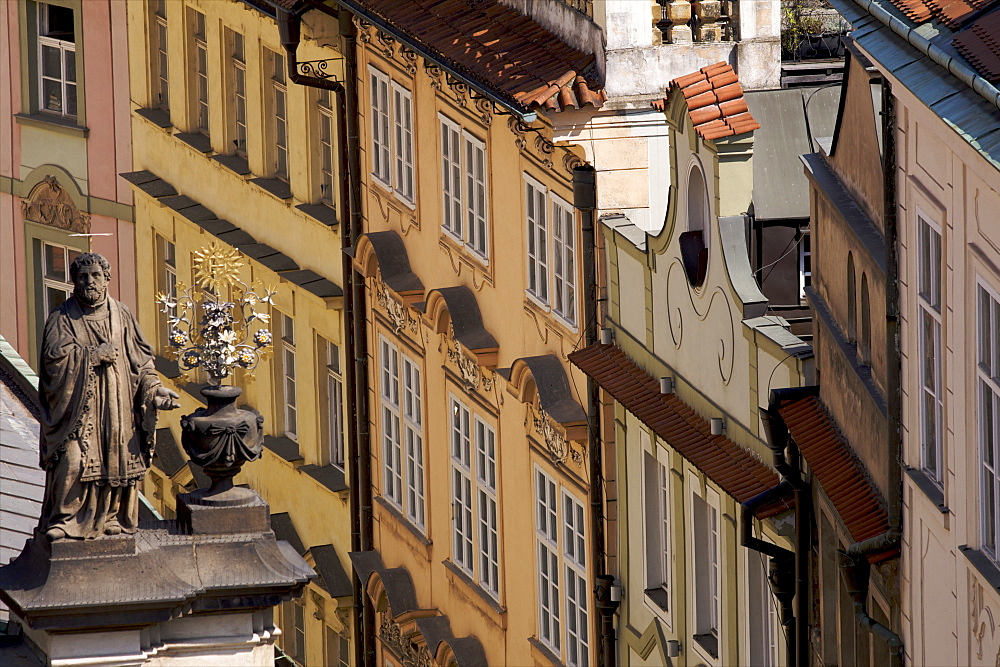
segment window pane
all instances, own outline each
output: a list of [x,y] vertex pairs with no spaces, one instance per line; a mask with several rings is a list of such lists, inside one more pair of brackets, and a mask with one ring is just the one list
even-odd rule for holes
[[46,295],[46,316],[52,312],[57,308],[68,298],[69,294],[67,291],[51,287],[46,287],[45,291]]
[[62,86],[61,82],[47,79],[43,79],[42,89],[43,93],[43,99],[44,109],[59,113],[63,113],[62,94]]
[[58,79],[62,79],[61,49],[52,46],[42,45],[42,75]]
[[75,84],[66,84],[66,107],[65,114],[73,116],[77,114],[77,90]]
[[65,248],[44,243],[44,263],[45,269],[44,274],[46,278],[66,282],[68,281],[68,274],[65,256]]

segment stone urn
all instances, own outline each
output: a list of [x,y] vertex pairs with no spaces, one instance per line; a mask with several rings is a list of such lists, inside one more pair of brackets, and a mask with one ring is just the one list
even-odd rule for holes
[[263,417],[255,410],[238,409],[234,402],[242,393],[241,388],[234,386],[209,386],[200,391],[207,401],[207,406],[181,418],[182,444],[191,461],[200,466],[212,481],[210,487],[192,492],[189,503],[210,506],[236,506],[254,502],[256,495],[251,490],[233,486],[233,479],[245,462],[260,459],[263,442]]

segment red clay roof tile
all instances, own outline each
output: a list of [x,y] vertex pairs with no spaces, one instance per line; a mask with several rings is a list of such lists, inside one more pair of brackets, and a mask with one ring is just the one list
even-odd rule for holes
[[995,0],[891,0],[896,7],[915,23],[919,24],[933,18],[939,21],[952,30],[958,30],[963,22]]
[[569,72],[556,81],[522,95],[514,96],[529,109],[545,108],[558,113],[567,109],[581,109],[587,106],[591,106],[598,109],[602,107],[607,98],[605,90],[592,90],[583,76],[579,76],[574,72]]
[[1000,82],[1000,8],[979,19],[966,29],[960,32],[953,38],[952,43],[956,49],[985,79],[995,84]]
[[[889,529],[888,518],[882,497],[868,477],[863,465],[855,457],[849,446],[840,435],[838,428],[818,397],[811,396],[786,402],[779,407],[779,412],[802,455],[839,514],[854,541],[862,541],[885,532]],[[880,562],[898,553],[898,545],[885,551],[867,556],[871,563]]]
[[[675,394],[660,394],[658,380],[639,367],[618,346],[595,344],[569,354],[569,360],[592,378],[622,405],[732,497],[742,503],[779,484],[779,476],[751,452],[724,436],[712,436],[710,422],[697,413]],[[792,507],[793,501],[789,495],[781,495],[756,509],[755,516],[762,518],[773,516]]]
[[660,111],[664,111],[670,95],[677,91],[685,98],[690,116],[696,132],[704,139],[711,140],[753,131],[761,127],[750,114],[736,73],[728,63],[720,62],[702,68],[697,72],[674,79],[669,89],[667,98],[652,101],[652,107]]

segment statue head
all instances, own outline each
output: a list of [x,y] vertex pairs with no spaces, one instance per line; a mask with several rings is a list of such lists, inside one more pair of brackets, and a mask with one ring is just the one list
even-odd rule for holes
[[104,301],[111,276],[111,268],[109,262],[101,255],[97,253],[87,252],[76,257],[70,265],[70,275],[75,287],[74,295],[86,305],[96,305]]

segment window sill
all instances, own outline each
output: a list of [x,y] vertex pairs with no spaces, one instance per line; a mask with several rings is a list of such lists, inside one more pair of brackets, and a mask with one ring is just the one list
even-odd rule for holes
[[300,453],[298,443],[285,436],[264,436],[263,446],[284,460],[292,464],[304,461],[303,457]]
[[695,644],[709,655],[713,660],[718,660],[718,637],[713,633],[707,633],[705,634],[696,634],[692,637]]
[[139,108],[133,111],[138,116],[143,118],[160,128],[168,131],[172,126],[168,112],[154,108]]
[[669,596],[667,591],[661,587],[650,589],[645,589],[644,593],[647,601],[651,603],[656,608],[661,611],[665,612],[669,611]]
[[541,659],[550,664],[557,665],[561,665],[562,663],[561,659],[549,648],[536,638],[534,637],[529,637],[528,642],[534,652],[538,653]]
[[993,589],[1000,592],[1000,567],[987,556],[984,552],[966,545],[962,545],[958,548],[965,556],[969,562]]
[[579,335],[579,329],[553,310],[550,306],[546,304],[529,291],[525,290],[525,299],[524,306],[526,310],[544,319],[554,327],[558,328],[574,337]]
[[271,195],[281,200],[287,200],[292,198],[292,192],[288,183],[280,178],[275,177],[271,178],[254,178],[249,181],[259,187]]
[[200,133],[178,133],[174,137],[183,142],[203,154],[207,154],[213,151],[210,138]]
[[50,130],[61,133],[86,138],[89,134],[89,128],[77,125],[75,121],[65,117],[58,116],[42,113],[37,113],[33,114],[15,114],[16,124]]
[[448,559],[441,561],[445,568],[478,594],[481,599],[498,615],[502,615],[506,613],[506,608],[500,605],[494,597],[479,585],[464,571]]
[[396,199],[403,205],[412,211],[416,211],[416,206],[415,199],[411,199],[401,194],[397,191],[393,190],[393,193]]
[[336,493],[342,493],[350,489],[346,482],[345,471],[331,464],[322,466],[310,465],[300,466],[299,471],[308,475],[329,490]]
[[458,253],[460,259],[469,265],[482,271],[489,277],[490,265],[490,261],[489,256],[483,256],[475,250],[467,243],[442,226],[439,240],[439,244],[451,251]]
[[248,162],[246,159],[237,155],[216,155],[211,158],[239,176],[245,176],[251,173]]
[[419,542],[425,546],[430,546],[432,542],[394,506],[381,496],[376,496],[374,500],[400,523],[408,529]]
[[943,514],[948,514],[950,510],[946,504],[943,491],[923,470],[906,466],[904,466],[904,470],[913,482],[938,509]]
[[323,204],[302,204],[294,207],[311,218],[329,227],[337,226],[339,223],[336,210],[330,206]]

